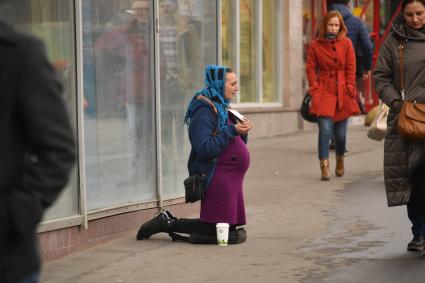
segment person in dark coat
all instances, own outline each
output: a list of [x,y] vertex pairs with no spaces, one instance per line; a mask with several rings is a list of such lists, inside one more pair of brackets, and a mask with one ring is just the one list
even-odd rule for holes
[[[349,6],[350,0],[334,0],[329,6],[329,10],[336,10],[340,12],[343,18],[347,31],[347,36],[352,42],[355,51],[356,59],[356,83],[359,90],[363,87],[362,81],[370,76],[372,64],[373,51],[372,46],[367,28],[364,22],[358,17],[354,16]],[[365,111],[358,95],[355,97],[363,113]]]
[[345,170],[344,165],[344,157],[346,145],[347,123],[350,116],[359,113],[359,108],[354,98],[355,94],[355,56],[351,41],[346,36],[346,29],[339,11],[330,11],[325,16],[320,25],[320,29],[318,37],[311,42],[308,52],[306,66],[306,72],[309,85],[309,93],[312,97],[310,113],[318,117],[319,138],[318,136],[318,156],[320,161],[321,173],[321,180],[330,180],[329,163],[329,143],[331,138],[335,136],[336,144],[336,157],[337,163],[335,169],[336,175],[340,177],[344,175]]
[[177,219],[168,211],[164,210],[157,214],[153,219],[142,225],[137,234],[137,240],[148,239],[151,235],[161,232],[168,232],[174,238],[175,233],[190,234],[190,243],[217,243],[216,234],[216,223],[230,223],[229,244],[236,244],[245,241],[246,235],[244,228],[236,228],[246,224],[243,190],[243,178],[249,166],[249,153],[246,145],[248,132],[252,129],[253,125],[249,120],[239,122],[228,112],[230,100],[235,97],[239,89],[236,74],[229,68],[224,66],[210,65],[205,68],[205,88],[199,91],[192,97],[185,115],[185,122],[189,129],[189,139],[192,147],[188,162],[189,176],[201,173],[206,175],[206,193],[201,202],[200,219]]
[[388,206],[394,206],[407,205],[408,216],[412,224],[413,239],[408,245],[408,251],[421,251],[425,249],[425,213],[413,191],[424,191],[424,184],[411,183],[410,175],[417,165],[419,160],[425,149],[425,143],[408,139],[400,136],[397,130],[398,115],[402,102],[399,47],[403,47],[403,59],[404,97],[405,101],[415,101],[425,103],[425,19],[425,0],[405,0],[402,4],[402,15],[395,20],[392,27],[392,31],[385,40],[381,48],[376,68],[373,76],[376,90],[384,103],[390,107],[387,122],[387,129],[384,146],[384,175]]
[[40,268],[40,258],[37,250],[36,227],[41,220],[45,211],[55,200],[68,181],[75,158],[75,147],[73,134],[65,103],[61,95],[62,86],[46,56],[43,45],[38,39],[19,33],[0,21],[0,80],[2,101],[0,105],[0,131],[2,135],[0,142],[0,256],[0,281],[8,283],[37,282]]

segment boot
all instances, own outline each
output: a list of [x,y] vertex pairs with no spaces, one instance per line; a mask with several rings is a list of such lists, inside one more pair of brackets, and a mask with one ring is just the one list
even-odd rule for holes
[[344,155],[336,155],[336,163],[335,172],[336,176],[340,177],[344,175],[345,171],[344,164]]
[[418,236],[414,236],[413,240],[408,243],[407,251],[423,251],[425,246],[425,240],[424,236],[420,235]]
[[326,181],[330,179],[329,164],[329,159],[320,159],[321,176],[321,180]]
[[147,239],[151,236],[158,233],[163,232],[167,233],[171,232],[171,226],[175,218],[169,211],[163,209],[154,216],[154,218],[147,222],[142,225],[137,234],[137,240],[140,240]]
[[241,228],[237,228],[236,231],[231,231],[229,232],[229,236],[228,243],[231,244],[239,244],[245,242],[247,237],[246,232],[246,231],[242,226]]

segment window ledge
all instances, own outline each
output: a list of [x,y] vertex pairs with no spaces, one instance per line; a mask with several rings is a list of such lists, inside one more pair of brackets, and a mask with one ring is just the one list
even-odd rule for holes
[[240,112],[244,114],[248,114],[265,113],[274,113],[293,112],[299,112],[299,108],[289,107],[283,107],[279,106],[281,107],[254,107],[250,108],[242,107],[233,107],[236,109]]

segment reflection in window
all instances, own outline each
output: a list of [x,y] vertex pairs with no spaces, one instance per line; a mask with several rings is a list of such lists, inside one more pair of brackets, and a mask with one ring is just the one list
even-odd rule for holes
[[255,19],[254,14],[254,0],[241,0],[240,3],[240,75],[240,102],[257,102],[256,93],[256,75],[255,68],[257,67],[255,63],[255,28],[254,24]]
[[277,40],[276,33],[276,4],[275,0],[263,0],[263,31],[262,54],[263,56],[262,61],[263,93],[262,102],[274,102],[278,100],[277,93],[278,95],[277,86],[277,79],[276,74],[277,68],[276,61],[277,63],[276,53],[277,55],[276,49],[278,45],[276,41]]
[[92,210],[156,199],[155,124],[154,117],[155,101],[153,93],[153,77],[152,73],[153,55],[152,45],[153,35],[151,1],[144,0],[136,1],[83,1],[83,33],[84,71],[84,95],[86,100],[85,119],[85,138],[86,182],[88,209]]
[[236,56],[234,47],[236,43],[235,40],[236,28],[233,23],[234,11],[233,13],[232,4],[233,0],[222,0],[221,3],[221,27],[222,59],[222,64],[230,67],[235,68]]
[[[250,0],[240,0],[237,2],[230,0],[221,0],[221,34],[222,60],[223,64],[229,65],[239,72],[240,82],[240,94],[237,102],[247,105],[259,103],[275,103],[281,101],[279,88],[281,87],[278,80],[281,76],[281,69],[279,65],[280,51],[279,34],[281,31],[279,27],[280,19],[281,1],[275,0],[264,0],[260,1]],[[233,23],[238,20],[240,23]],[[238,3],[239,7],[235,4]]]
[[215,22],[216,12],[215,1],[206,0],[200,1],[177,0],[179,1],[159,0],[159,33],[160,65],[161,113],[161,136],[163,191],[166,198],[184,195],[182,183],[187,174],[187,160],[189,153],[189,142],[187,138],[187,131],[183,124],[185,109],[192,95],[203,86],[203,70],[205,65],[216,63],[216,27]]
[[[40,1],[33,0],[29,1],[0,1],[0,18],[16,28],[24,32],[31,33],[40,38],[45,44],[48,57],[62,80],[64,87],[64,97],[69,110],[74,128],[76,131],[76,115],[75,60],[74,56],[75,52],[74,48],[75,44],[74,31],[74,9],[72,1],[62,0],[46,0]],[[57,202],[48,211],[43,220],[49,220],[71,216],[78,214],[78,186],[76,169],[74,168],[70,181]]]

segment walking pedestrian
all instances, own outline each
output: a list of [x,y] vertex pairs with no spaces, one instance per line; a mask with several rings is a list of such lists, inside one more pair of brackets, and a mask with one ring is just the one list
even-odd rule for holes
[[55,200],[67,182],[75,157],[73,135],[65,103],[61,95],[62,87],[52,67],[48,62],[42,43],[38,39],[19,33],[0,21],[0,83],[2,87],[0,109],[0,131],[2,135],[0,142],[0,256],[0,281],[7,283],[37,283],[41,264],[37,248],[36,228],[46,210]]
[[[391,32],[383,43],[373,77],[376,89],[382,101],[390,107],[387,122],[387,131],[384,146],[384,175],[388,206],[394,206],[407,205],[408,217],[412,224],[413,240],[408,243],[407,250],[412,251],[421,251],[425,249],[425,212],[414,192],[423,192],[423,183],[411,182],[410,173],[416,169],[418,160],[425,150],[424,142],[415,141],[400,136],[397,130],[398,115],[402,104],[403,92],[405,101],[412,101],[425,102],[425,17],[425,0],[403,0],[402,5],[402,14],[394,21]],[[404,83],[404,91],[402,91],[401,80],[402,76]],[[403,62],[403,72],[400,71],[400,62]]]
[[[355,51],[356,61],[356,84],[359,94],[363,89],[363,80],[369,78],[371,71],[373,50],[366,24],[358,17],[354,16],[352,11],[350,8],[350,0],[334,0],[329,6],[329,10],[336,10],[340,12],[343,18],[347,31],[347,36],[352,42]],[[360,95],[357,93],[356,98],[362,113],[366,112],[365,111],[360,99]]]
[[350,116],[359,113],[359,108],[355,100],[355,59],[354,50],[351,41],[346,36],[347,30],[344,24],[341,14],[337,11],[331,11],[326,14],[321,23],[319,28],[318,37],[314,39],[310,45],[307,57],[306,70],[309,87],[309,92],[312,97],[312,104],[310,110],[312,114],[318,117],[318,126],[319,130],[318,141],[318,156],[320,161],[321,173],[321,180],[330,180],[329,161],[329,143],[332,137],[335,137],[336,143],[336,163],[335,174],[339,177],[345,174],[344,157],[346,147],[347,121]]
[[239,89],[237,77],[233,70],[224,66],[210,65],[205,68],[205,88],[197,92],[190,101],[185,117],[185,122],[188,126],[190,143],[192,147],[188,162],[189,175],[204,173],[206,177],[206,193],[201,203],[200,219],[180,219],[173,216],[166,210],[161,211],[151,220],[142,225],[137,234],[137,240],[148,239],[151,235],[161,232],[169,233],[174,239],[178,238],[175,233],[190,234],[189,240],[193,243],[216,243],[216,223],[230,223],[229,243],[236,244],[246,240],[246,231],[238,226],[246,225],[246,220],[243,193],[243,178],[249,166],[250,159],[248,150],[246,146],[248,132],[252,129],[253,125],[249,120],[237,122],[234,116],[228,112],[230,100],[235,97]]

